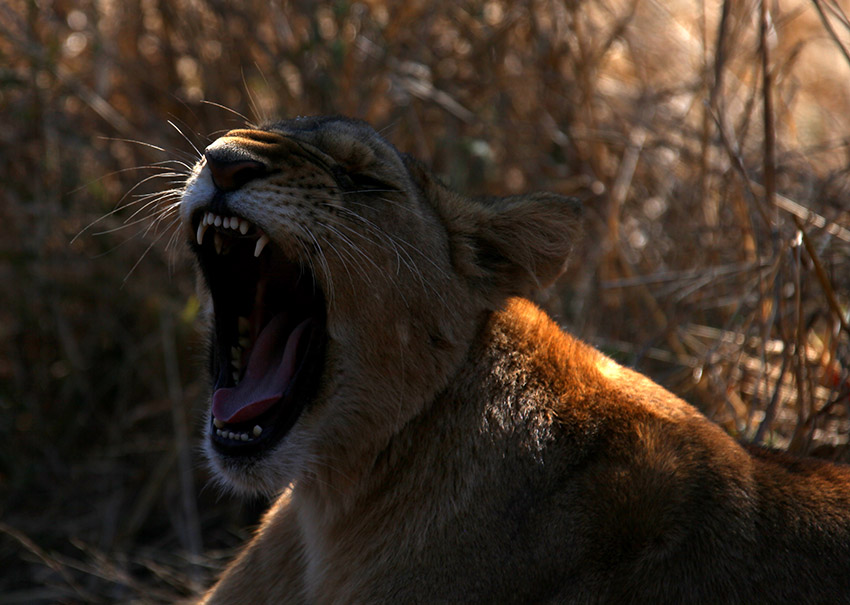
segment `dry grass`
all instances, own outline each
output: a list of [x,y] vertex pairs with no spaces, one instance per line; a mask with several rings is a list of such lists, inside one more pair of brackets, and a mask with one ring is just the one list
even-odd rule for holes
[[191,327],[195,307],[188,261],[167,245],[172,232],[143,195],[174,187],[170,159],[190,162],[215,134],[250,120],[315,113],[342,113],[369,119],[397,145],[430,163],[448,181],[464,191],[489,193],[544,189],[582,196],[587,207],[586,238],[550,306],[574,331],[692,401],[737,437],[847,461],[850,379],[850,226],[847,134],[850,130],[850,37],[845,0],[791,0],[763,5],[756,0],[649,0],[434,2],[341,1],[318,8],[305,0],[283,3],[131,0],[98,2],[0,3],[0,111],[3,115],[0,212],[5,234],[0,245],[0,503],[0,603],[170,602],[204,584],[262,505],[237,504],[210,489],[195,449],[202,384],[197,372],[200,347]]

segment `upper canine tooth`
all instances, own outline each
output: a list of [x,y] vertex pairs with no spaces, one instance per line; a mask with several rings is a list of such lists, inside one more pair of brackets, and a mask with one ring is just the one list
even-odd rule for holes
[[258,239],[255,247],[254,256],[259,257],[265,246],[269,243],[270,239],[266,234],[262,234]]
[[202,244],[205,232],[208,227],[208,223],[207,225],[204,219],[199,223],[196,236],[198,245]]

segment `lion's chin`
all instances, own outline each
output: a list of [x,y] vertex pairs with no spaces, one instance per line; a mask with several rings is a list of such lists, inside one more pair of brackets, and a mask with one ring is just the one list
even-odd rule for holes
[[291,486],[302,470],[296,448],[291,445],[289,439],[284,439],[266,455],[256,456],[223,456],[213,445],[211,440],[207,439],[204,445],[205,454],[211,473],[212,486],[223,493],[239,496],[274,498]]

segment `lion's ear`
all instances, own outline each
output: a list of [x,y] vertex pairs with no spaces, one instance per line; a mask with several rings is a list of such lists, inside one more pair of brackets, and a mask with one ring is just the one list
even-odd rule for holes
[[564,270],[570,251],[578,238],[582,207],[578,199],[547,193],[489,198],[468,198],[447,188],[416,160],[409,156],[403,156],[409,174],[423,196],[440,216],[450,236],[453,265],[456,271],[478,285],[488,297],[494,296],[496,300],[512,295],[527,296],[550,285]]
[[483,202],[475,220],[477,224],[472,240],[475,251],[475,260],[483,277],[497,288],[499,294],[526,296],[553,283],[563,272],[572,248],[579,236],[580,202],[576,199],[549,193],[536,193],[527,195],[488,199]]

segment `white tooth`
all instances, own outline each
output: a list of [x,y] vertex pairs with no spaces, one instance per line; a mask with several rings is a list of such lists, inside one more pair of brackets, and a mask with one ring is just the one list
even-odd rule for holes
[[214,224],[217,228],[221,226],[223,221],[221,216],[215,215],[214,216]]
[[246,220],[242,219],[239,223],[239,229],[242,235],[248,234],[247,233],[250,228],[250,223]]
[[252,432],[254,436],[255,437],[259,437],[262,433],[263,428],[258,425],[255,425],[253,428]]
[[216,431],[216,434],[221,437],[224,437],[225,435],[224,431],[223,431],[219,429],[219,430]]
[[214,223],[214,217],[211,212],[207,211],[204,216],[204,221],[203,219],[204,224],[208,226]]
[[219,429],[223,428],[226,424],[220,420],[216,418],[215,417],[213,421],[215,428]]
[[269,242],[269,238],[266,234],[262,234],[257,241],[255,248],[254,255],[255,257],[259,257],[265,247]]
[[227,435],[228,438],[231,439],[235,439],[236,434],[232,432],[228,432]]
[[230,217],[229,219],[225,219],[225,221],[223,221],[224,225],[226,228],[235,229],[238,224],[238,219],[234,217]]
[[220,255],[222,251],[223,245],[223,240],[220,234],[217,231],[214,235],[214,241],[216,253]]
[[249,439],[249,437],[247,433],[241,433],[240,438],[241,441],[248,441]]
[[233,380],[238,383],[239,377],[239,373],[237,370],[233,370],[232,375]]
[[208,226],[203,220],[199,224],[196,237],[198,245],[202,245],[204,235],[206,230]]

